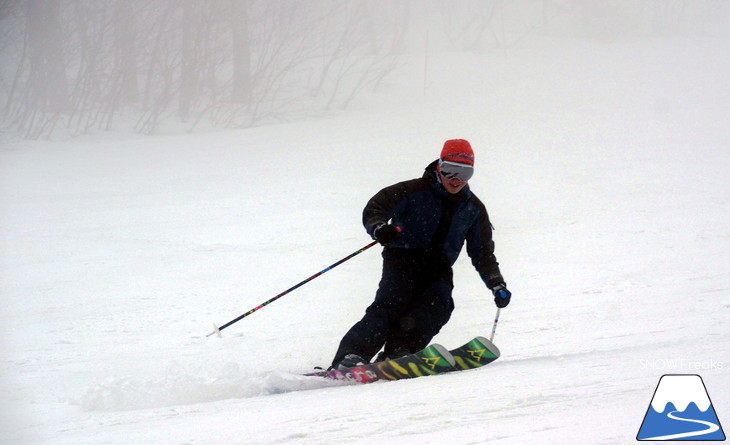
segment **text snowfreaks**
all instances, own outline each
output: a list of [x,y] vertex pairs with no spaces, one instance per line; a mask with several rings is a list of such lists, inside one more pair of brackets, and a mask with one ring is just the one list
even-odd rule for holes
[[685,370],[689,371],[712,370],[719,370],[723,369],[724,363],[720,361],[710,360],[699,361],[680,358],[663,358],[661,359],[641,359],[640,362],[641,369],[664,370]]

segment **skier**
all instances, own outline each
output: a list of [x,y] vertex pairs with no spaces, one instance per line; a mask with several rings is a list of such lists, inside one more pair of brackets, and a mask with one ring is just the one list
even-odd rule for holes
[[343,337],[333,360],[331,369],[343,369],[367,363],[383,348],[375,361],[398,358],[423,349],[448,321],[454,308],[452,297],[453,281],[452,267],[466,241],[467,252],[481,278],[494,295],[496,307],[503,308],[509,304],[511,295],[500,272],[494,253],[491,224],[485,206],[469,188],[468,183],[474,172],[474,154],[469,141],[454,138],[445,142],[439,158],[427,166],[422,177],[398,183],[383,189],[369,200],[363,212],[363,223],[367,232],[384,247],[382,275],[374,301],[367,309],[364,316]]

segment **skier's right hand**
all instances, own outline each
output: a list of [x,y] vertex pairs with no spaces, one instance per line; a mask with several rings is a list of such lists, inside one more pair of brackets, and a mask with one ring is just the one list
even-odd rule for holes
[[400,229],[397,227],[390,224],[381,224],[373,230],[373,235],[374,239],[378,241],[382,246],[387,246],[393,243],[400,235]]

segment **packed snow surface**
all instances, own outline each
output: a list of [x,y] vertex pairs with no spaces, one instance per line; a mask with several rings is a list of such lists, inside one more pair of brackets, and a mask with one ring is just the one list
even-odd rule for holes
[[[416,58],[380,92],[353,110],[292,123],[210,133],[142,135],[102,133],[61,141],[19,141],[4,135],[0,149],[0,336],[2,340],[0,444],[362,444],[383,443],[456,444],[633,443],[661,375],[671,373],[701,374],[720,420],[730,425],[730,186],[730,99],[727,37],[687,37],[605,42],[543,39],[492,52],[431,55],[424,96],[422,62]],[[370,249],[230,327],[218,338],[208,332],[371,242],[359,222],[363,205],[383,186],[419,176],[447,138],[467,138],[476,150],[476,174],[470,186],[486,205],[495,228],[496,253],[514,299],[501,316],[495,340],[504,356],[481,370],[353,387],[299,376],[316,366],[329,364],[340,339],[373,298],[380,272],[379,247]],[[496,308],[464,252],[455,266],[455,313],[435,341],[452,348],[479,334],[488,337]]]

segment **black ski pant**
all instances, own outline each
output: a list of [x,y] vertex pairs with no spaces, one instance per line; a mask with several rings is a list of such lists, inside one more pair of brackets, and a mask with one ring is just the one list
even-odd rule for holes
[[384,258],[382,275],[374,301],[367,309],[365,315],[343,337],[333,361],[335,367],[347,354],[354,353],[369,361],[383,348],[386,356],[399,349],[414,352],[423,349],[448,321],[454,308],[452,296],[453,282],[451,266],[445,258],[428,254],[426,250],[386,249],[382,252]]

